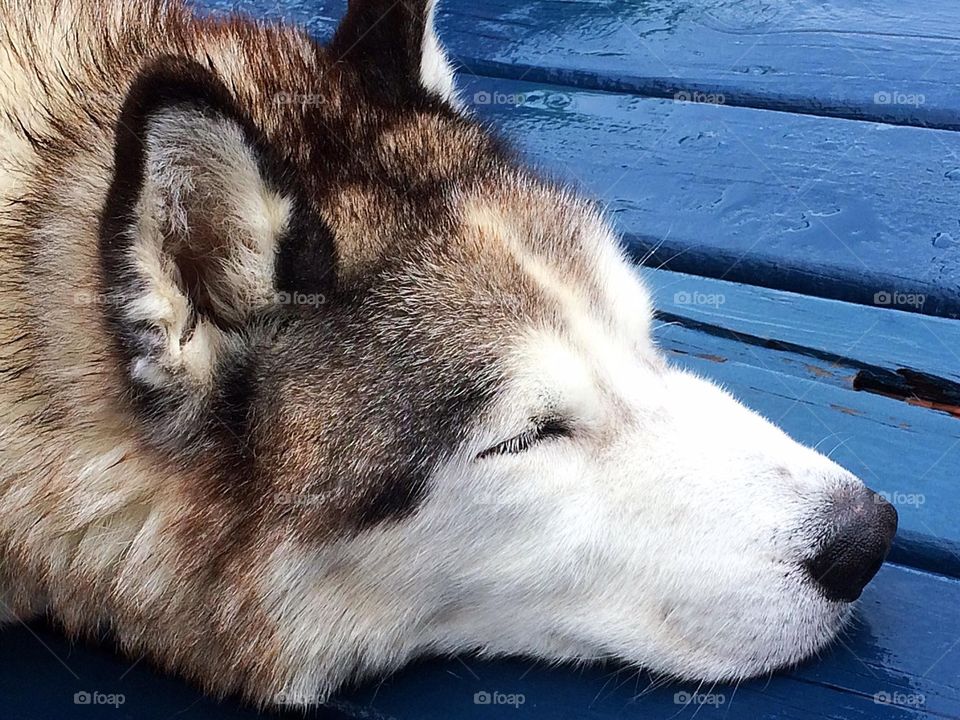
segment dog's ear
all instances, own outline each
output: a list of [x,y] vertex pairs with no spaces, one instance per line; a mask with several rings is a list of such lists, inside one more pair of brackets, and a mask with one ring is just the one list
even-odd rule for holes
[[461,107],[454,85],[453,69],[435,31],[434,23],[436,0],[349,0],[348,11],[329,46],[329,52],[336,61],[348,63],[359,71],[359,76],[371,95],[396,103],[414,103],[428,99],[441,100],[455,108]]
[[[252,323],[272,314],[291,290],[322,294],[332,291],[335,257],[333,241],[329,231],[298,197],[301,190],[296,176],[212,72],[193,61],[168,56],[145,69],[131,87],[117,122],[113,180],[101,219],[100,258],[106,316],[126,362],[134,390],[151,400],[151,416],[171,412],[187,423],[212,402],[222,372],[249,337]],[[285,248],[310,259],[308,266],[290,262]]]

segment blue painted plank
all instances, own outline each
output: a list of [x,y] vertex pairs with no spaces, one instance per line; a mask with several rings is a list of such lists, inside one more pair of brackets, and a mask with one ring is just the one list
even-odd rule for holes
[[960,87],[956,81],[955,60],[960,53],[960,5],[940,0],[834,0],[828,4],[814,0],[746,0],[673,0],[656,2],[556,0],[446,0],[441,17],[441,32],[456,58],[468,72],[594,89],[616,90],[661,97],[691,97],[700,94],[730,104],[952,129],[960,129]]
[[530,160],[560,178],[603,200],[631,248],[641,257],[656,248],[648,262],[676,270],[866,304],[893,303],[899,310],[960,317],[960,134],[742,108],[692,104],[486,78],[464,77],[461,83],[477,111],[519,145]]
[[[455,62],[464,73],[668,98],[711,99],[729,104],[948,129],[960,129],[960,85],[954,81],[953,62],[960,51],[960,36],[950,29],[960,27],[960,6],[935,0],[840,0],[827,7],[815,0],[728,2],[724,0],[678,0],[638,3],[627,0],[489,0],[481,4],[466,0],[441,0],[437,27]],[[198,7],[299,23],[322,40],[330,37],[346,7],[346,0],[287,0],[267,4],[253,0],[194,0]]]
[[864,365],[896,372],[903,370],[938,376],[949,383],[960,383],[960,323],[950,319],[900,312],[889,306],[866,307],[827,299],[799,297],[793,293],[745,285],[737,285],[714,279],[646,268],[640,273],[653,293],[656,308],[669,319],[695,326],[721,327],[725,335],[749,338],[768,347],[800,346],[808,353],[828,359],[835,356],[846,359],[849,367]]
[[[960,717],[960,581],[887,564],[864,594],[857,621],[840,643],[794,672],[732,686],[701,687],[671,683],[652,688],[649,674],[620,666],[548,667],[520,659],[485,662],[471,657],[419,662],[384,680],[369,682],[338,697],[333,708],[315,711],[307,717],[373,720],[488,720],[492,718],[549,718],[557,720],[602,720],[644,718],[790,719],[897,720]],[[177,680],[156,674],[145,660],[137,664],[85,643],[72,646],[56,633],[36,625],[29,630],[9,626],[0,636],[0,716],[7,720],[41,720],[71,716],[111,720],[175,720],[265,717],[230,700],[218,704]],[[75,706],[74,693],[91,691],[125,696],[121,706]],[[523,695],[522,705],[493,707],[474,700],[482,692]],[[269,718],[303,718],[301,713],[274,713]]]
[[218,15],[240,14],[270,22],[278,22],[293,23],[300,26],[321,41],[326,41],[331,38],[340,20],[346,12],[347,0],[276,0],[266,3],[261,0],[184,0],[199,13],[210,13]]
[[[901,309],[960,318],[960,136],[954,133],[693,103],[681,103],[493,78],[460,76],[464,94],[478,112],[515,140],[538,165],[604,200],[638,257],[657,247],[649,262],[672,269],[868,304],[890,295]],[[613,41],[625,31],[620,14],[642,25],[637,13],[661,14],[656,6],[540,0],[508,10],[504,2],[478,7],[457,1],[446,4],[445,39],[457,49],[472,38],[477,52],[498,53],[496,42],[488,46],[486,14],[509,41],[540,49],[542,34],[530,17],[544,18],[552,38],[568,19],[573,34],[563,42],[585,42],[583,53],[565,52],[545,42],[536,62],[579,62],[584,56],[606,63],[597,43],[613,42],[613,55],[628,51]],[[321,39],[330,36],[346,4],[342,0],[287,2],[265,7],[249,0],[207,0],[198,6],[223,11],[234,9],[269,18],[285,17],[303,24]],[[470,56],[465,69],[493,72]],[[676,11],[677,22],[689,30],[690,12]],[[543,78],[574,83],[574,76],[549,74]],[[631,52],[645,52],[643,42],[628,43]],[[862,38],[873,37],[868,23],[860,25]],[[502,56],[515,63],[519,51],[509,50]],[[630,83],[598,86],[639,90]],[[810,78],[831,77],[814,68]],[[775,73],[764,81],[782,85]],[[538,76],[521,68],[513,75]],[[850,7],[843,17],[856,16]]]
[[652,290],[663,321],[656,333],[661,346],[679,363],[724,385],[745,403],[778,424],[799,441],[818,447],[892,500],[900,513],[900,528],[892,556],[899,561],[960,577],[960,526],[956,521],[960,500],[955,471],[960,459],[960,403],[926,402],[911,394],[896,399],[873,388],[859,389],[854,380],[859,375],[899,378],[898,370],[922,374],[929,384],[914,390],[940,392],[947,397],[930,399],[960,401],[960,385],[955,382],[960,364],[960,322],[850,305],[828,300],[661,271],[646,270],[641,273]]

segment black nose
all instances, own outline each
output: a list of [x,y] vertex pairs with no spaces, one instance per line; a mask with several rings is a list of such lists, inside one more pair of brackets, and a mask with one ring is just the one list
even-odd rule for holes
[[826,541],[816,556],[807,562],[807,569],[829,600],[851,602],[856,600],[866,585],[878,571],[888,552],[897,529],[898,517],[896,509],[882,497],[865,487],[839,492],[830,508]]

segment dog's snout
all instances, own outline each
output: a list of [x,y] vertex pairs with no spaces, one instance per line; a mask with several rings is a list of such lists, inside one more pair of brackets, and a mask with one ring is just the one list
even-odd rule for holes
[[807,562],[807,569],[828,599],[849,602],[856,600],[866,585],[876,574],[888,553],[897,528],[898,518],[896,509],[882,497],[864,486],[838,494],[830,505],[826,541],[817,555]]

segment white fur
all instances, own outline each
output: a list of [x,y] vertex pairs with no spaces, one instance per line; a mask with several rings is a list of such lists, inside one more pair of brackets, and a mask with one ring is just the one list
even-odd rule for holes
[[[422,653],[453,653],[476,649],[489,655],[520,654],[551,660],[579,660],[614,657],[658,671],[701,680],[732,680],[767,672],[806,657],[830,642],[849,616],[848,606],[824,600],[800,566],[817,541],[816,515],[837,489],[860,481],[824,457],[792,440],[776,427],[706,380],[670,367],[649,340],[649,320],[625,317],[650,308],[646,290],[614,249],[609,233],[595,234],[597,268],[610,282],[606,308],[593,308],[537,258],[523,257],[524,265],[543,290],[560,300],[567,319],[561,333],[534,328],[513,350],[512,388],[479,422],[462,450],[433,476],[428,499],[413,518],[318,552],[290,545],[277,549],[265,595],[282,635],[295,655],[283,695],[305,702],[320,699],[343,678],[336,672],[352,657],[360,657],[357,673],[381,672]],[[521,453],[476,459],[479,452],[522,431],[534,417],[558,413],[574,423],[575,437],[549,439]],[[315,622],[314,608],[339,622]],[[623,322],[607,322],[611,309]]]
[[462,104],[455,87],[453,68],[450,63],[445,50],[439,40],[435,28],[436,0],[431,0],[428,10],[425,33],[422,42],[421,73],[420,71],[421,84],[430,91],[437,94],[453,106],[461,109]]

